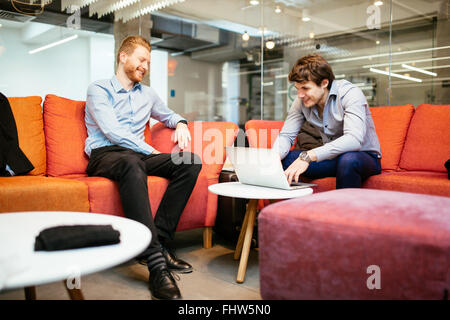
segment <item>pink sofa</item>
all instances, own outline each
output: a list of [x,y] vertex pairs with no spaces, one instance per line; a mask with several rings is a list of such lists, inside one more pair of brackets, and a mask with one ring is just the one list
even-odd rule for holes
[[450,289],[450,198],[446,197],[390,191],[363,189],[340,189],[276,203],[265,207],[259,215],[259,255],[261,296],[265,299],[445,299]]

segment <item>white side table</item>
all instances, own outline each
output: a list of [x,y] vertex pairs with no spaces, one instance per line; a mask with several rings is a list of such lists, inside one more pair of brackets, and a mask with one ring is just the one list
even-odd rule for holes
[[257,204],[259,199],[286,199],[299,197],[312,194],[313,190],[310,188],[291,190],[285,190],[242,184],[238,182],[226,182],[212,185],[208,188],[210,192],[223,196],[238,198],[245,198],[250,200],[248,204],[235,252],[234,257],[235,260],[240,259],[239,267],[236,281],[240,283],[244,282],[248,259],[250,250],[251,240],[256,219]]
[[[25,288],[27,299],[35,299],[35,286],[68,279],[75,276],[81,276],[107,269],[125,262],[143,252],[149,245],[151,238],[151,231],[144,225],[132,220],[111,215],[79,212],[49,212],[34,212],[4,213],[0,214],[0,289]],[[101,225],[111,224],[113,228],[120,232],[120,243],[112,245],[57,251],[34,251],[35,237],[44,229],[61,225],[84,225],[82,224]],[[67,289],[72,299],[84,299],[80,289]]]

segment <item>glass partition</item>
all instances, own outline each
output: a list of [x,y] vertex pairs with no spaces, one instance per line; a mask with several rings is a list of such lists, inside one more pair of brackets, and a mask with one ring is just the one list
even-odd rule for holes
[[450,63],[449,2],[442,0],[393,0],[389,1],[355,0],[233,0],[221,1],[199,0],[72,0],[12,1],[0,0],[0,91],[9,96],[45,95],[51,93],[73,99],[84,100],[87,86],[93,81],[114,75],[117,50],[123,38],[133,34],[140,34],[149,40],[153,46],[150,76],[143,82],[152,86],[170,107],[190,120],[215,121],[232,121],[243,127],[249,119],[283,120],[297,93],[286,77],[295,61],[306,54],[318,53],[324,56],[332,66],[337,79],[346,79],[361,87],[371,106],[412,104],[416,106],[423,103],[448,104],[450,95]]

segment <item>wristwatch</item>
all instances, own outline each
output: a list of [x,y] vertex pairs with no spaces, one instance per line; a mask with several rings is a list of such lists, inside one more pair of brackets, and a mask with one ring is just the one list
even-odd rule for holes
[[307,152],[305,151],[304,151],[300,153],[299,158],[304,161],[308,163],[308,164],[312,161]]

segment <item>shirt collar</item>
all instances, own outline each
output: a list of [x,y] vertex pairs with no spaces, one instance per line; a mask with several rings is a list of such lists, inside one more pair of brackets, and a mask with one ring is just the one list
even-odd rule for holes
[[329,96],[333,95],[337,96],[338,92],[338,86],[336,82],[338,81],[334,80],[333,81],[329,92]]
[[[111,79],[111,83],[114,90],[118,93],[122,90],[126,92],[127,92],[127,90],[123,88],[123,87],[117,78],[117,77],[115,74]],[[141,89],[142,87],[140,82],[136,83],[135,83],[133,87],[130,91],[134,91],[137,89]]]

